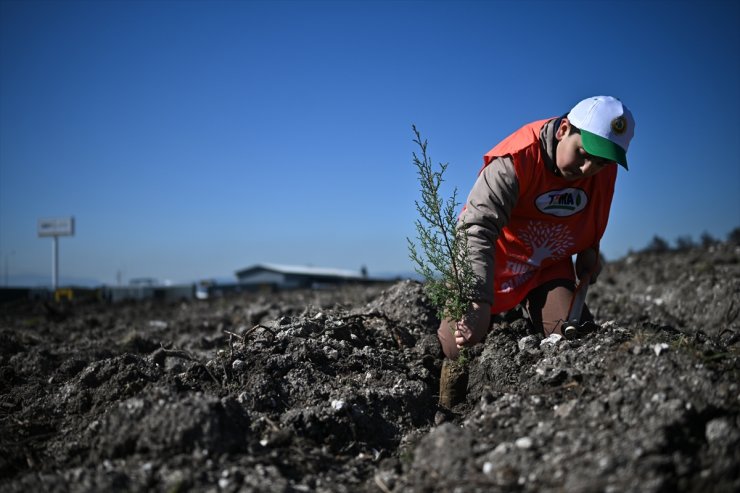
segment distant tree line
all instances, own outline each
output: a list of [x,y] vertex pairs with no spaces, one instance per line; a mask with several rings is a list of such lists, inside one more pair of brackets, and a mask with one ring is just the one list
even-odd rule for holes
[[[683,235],[676,238],[673,248],[667,240],[657,235],[655,235],[645,248],[640,251],[645,252],[661,253],[671,251],[685,251],[700,246],[706,248],[720,243],[721,241],[705,231],[700,237],[698,242],[693,239],[691,235]],[[740,245],[740,227],[733,229],[727,236],[727,242],[736,245]]]

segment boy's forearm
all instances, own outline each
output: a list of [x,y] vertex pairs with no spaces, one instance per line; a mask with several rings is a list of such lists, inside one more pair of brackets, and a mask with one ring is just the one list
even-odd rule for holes
[[468,245],[471,264],[474,273],[479,280],[476,286],[477,295],[474,301],[481,301],[489,304],[493,304],[494,281],[494,249],[496,237],[492,232],[476,225],[467,228],[468,236]]

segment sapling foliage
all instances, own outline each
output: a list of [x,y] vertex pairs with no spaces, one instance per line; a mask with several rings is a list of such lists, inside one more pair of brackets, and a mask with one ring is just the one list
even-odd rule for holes
[[449,163],[439,163],[435,170],[427,151],[427,141],[422,139],[416,127],[412,126],[415,137],[414,142],[420,147],[420,155],[413,153],[413,163],[417,169],[417,173],[421,188],[421,200],[414,201],[420,217],[416,221],[417,238],[420,248],[411,240],[407,238],[410,257],[415,265],[415,269],[425,280],[424,289],[431,302],[437,309],[439,318],[460,321],[469,310],[479,280],[473,271],[469,253],[467,232],[464,224],[458,225],[457,211],[460,204],[457,200],[457,188],[453,190],[451,196],[445,202],[441,196],[440,188],[444,180],[443,176]]

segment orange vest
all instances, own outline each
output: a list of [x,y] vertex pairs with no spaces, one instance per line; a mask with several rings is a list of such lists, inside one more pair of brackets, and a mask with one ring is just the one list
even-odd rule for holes
[[527,124],[485,154],[483,169],[497,157],[510,156],[513,161],[519,187],[519,195],[508,223],[501,231],[495,246],[494,302],[491,312],[498,313],[511,309],[523,300],[531,290],[553,279],[575,279],[571,256],[591,247],[597,248],[607,224],[618,167],[611,165],[592,177],[571,181],[567,181],[551,172],[545,164],[540,143],[540,130],[549,119]]

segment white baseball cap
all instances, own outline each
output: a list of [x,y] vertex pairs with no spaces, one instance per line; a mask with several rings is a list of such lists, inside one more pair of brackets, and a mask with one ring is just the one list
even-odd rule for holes
[[581,101],[571,110],[567,117],[571,124],[581,131],[583,147],[589,154],[617,162],[628,170],[626,154],[630,142],[634,135],[635,122],[631,112],[622,102],[612,96],[596,96]]

